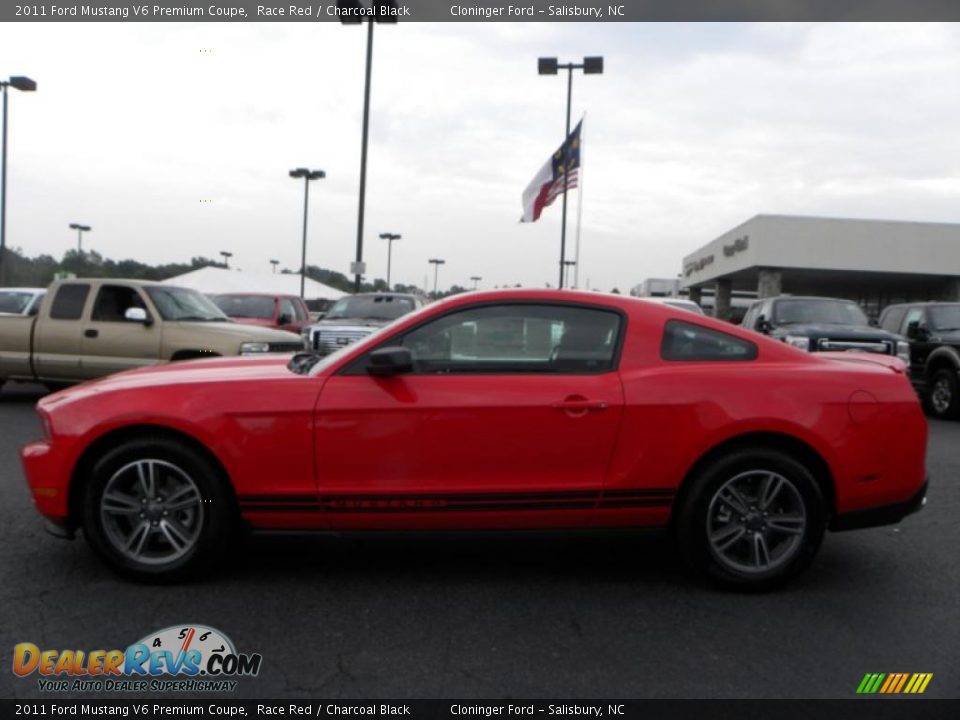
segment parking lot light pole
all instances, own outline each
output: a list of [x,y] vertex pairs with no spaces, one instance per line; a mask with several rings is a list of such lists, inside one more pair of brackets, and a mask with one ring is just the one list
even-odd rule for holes
[[280,260],[272,259],[269,261],[272,266],[272,270],[273,274],[276,274],[277,270],[277,266],[279,265],[279,261]]
[[38,84],[31,79],[23,76],[13,76],[5,81],[0,81],[0,88],[2,88],[2,150],[0,150],[0,199],[0,286],[4,286],[4,264],[6,249],[6,205],[7,183],[7,148],[8,126],[8,85],[25,92],[32,92],[36,90]]
[[569,279],[569,268],[576,265],[576,261],[572,260],[564,260],[564,265],[566,272],[567,279]]
[[[603,56],[592,56],[584,57],[582,63],[571,63],[559,64],[556,57],[544,57],[538,58],[538,74],[543,75],[558,75],[558,69],[564,69],[568,71],[566,118],[564,142],[570,134],[572,89],[572,73],[574,69],[582,69],[585,74],[603,74]],[[559,289],[563,289],[565,276],[565,249],[567,206],[567,187],[566,168],[564,165],[561,236]]]
[[438,273],[440,265],[445,264],[445,260],[438,258],[431,258],[428,262],[434,265],[434,271],[435,275],[434,280],[434,287],[433,294],[435,299],[439,296],[437,295],[438,285]]
[[381,233],[379,238],[388,240],[388,256],[387,279],[386,278],[388,292],[391,289],[391,267],[392,243],[397,240],[401,239],[402,235],[386,232],[388,233]]
[[302,300],[305,295],[306,258],[309,191],[310,181],[325,178],[325,171],[321,170],[310,170],[302,167],[289,171],[290,177],[297,179],[304,178],[304,200],[303,219],[302,242],[302,252],[300,294]]
[[83,255],[82,244],[82,236],[83,232],[87,232],[92,230],[91,226],[75,223],[71,223],[68,228],[77,230],[77,249],[79,254]]
[[229,269],[229,258],[233,257],[233,252],[221,251],[218,253],[223,257],[224,261],[224,265],[226,269]]
[[478,290],[478,284],[483,278],[480,276],[471,276],[470,279],[474,284],[473,290]]
[[363,235],[365,208],[366,176],[369,118],[373,32],[374,23],[397,23],[397,16],[391,12],[397,10],[397,2],[393,0],[374,0],[369,9],[359,0],[336,0],[336,10],[342,24],[361,24],[365,18],[368,23],[365,76],[360,178],[356,248],[354,292],[359,293],[362,279],[363,245]]

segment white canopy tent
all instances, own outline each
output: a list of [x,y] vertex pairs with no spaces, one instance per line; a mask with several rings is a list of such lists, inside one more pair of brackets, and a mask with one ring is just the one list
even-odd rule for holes
[[[299,296],[301,279],[299,274],[265,273],[253,273],[208,266],[162,281],[167,284],[194,289],[205,294],[252,293],[295,295]],[[332,287],[307,278],[305,282],[305,300],[336,300],[347,294]]]

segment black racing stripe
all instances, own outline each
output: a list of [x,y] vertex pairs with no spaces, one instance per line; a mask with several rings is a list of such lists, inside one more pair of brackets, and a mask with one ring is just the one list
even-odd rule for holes
[[374,504],[362,504],[351,502],[343,502],[272,504],[244,504],[242,510],[249,513],[386,513],[456,511],[515,511],[632,508],[657,507],[669,507],[672,503],[671,498],[644,498],[640,499],[587,500],[503,502],[491,501],[482,501],[461,502],[451,501],[431,503],[427,504],[407,501],[380,501]]

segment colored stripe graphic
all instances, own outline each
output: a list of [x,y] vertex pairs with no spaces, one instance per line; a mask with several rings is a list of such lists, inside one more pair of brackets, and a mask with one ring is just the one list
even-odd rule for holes
[[933,677],[933,673],[866,673],[857,688],[856,694],[923,694]]

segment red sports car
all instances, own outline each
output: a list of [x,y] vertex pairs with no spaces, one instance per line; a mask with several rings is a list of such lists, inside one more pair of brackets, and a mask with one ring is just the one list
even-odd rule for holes
[[924,503],[926,423],[901,361],[891,357],[858,353],[807,353],[732,325],[640,299],[569,291],[513,290],[465,294],[428,306],[323,359],[313,356],[200,360],[126,372],[51,395],[38,404],[45,438],[23,448],[22,458],[35,503],[53,531],[68,537],[79,527],[95,551],[112,567],[134,578],[174,579],[210,566],[243,525],[255,529],[359,530],[662,527],[675,534],[686,560],[718,582],[744,588],[770,588],[796,575],[811,562],[825,532],[898,522]]

